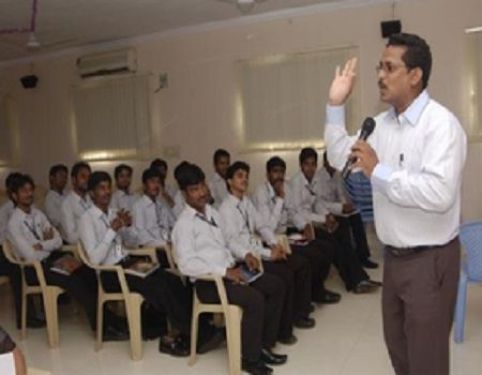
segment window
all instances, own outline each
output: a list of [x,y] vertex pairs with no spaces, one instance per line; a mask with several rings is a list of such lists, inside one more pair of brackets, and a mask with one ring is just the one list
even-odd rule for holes
[[[357,55],[357,49],[353,47],[346,47],[313,52],[269,57],[239,62],[238,66],[241,86],[240,91],[240,120],[246,149],[263,149],[267,150],[295,148],[306,145],[323,146],[323,137],[325,118],[325,107],[327,100],[329,88],[337,65],[343,65],[347,59]],[[358,117],[359,105],[357,88],[347,104],[347,125],[349,129],[355,124]]]
[[149,84],[147,76],[130,76],[106,81],[102,80],[84,84],[74,89],[73,98],[77,149],[81,159],[90,160],[108,160],[124,158],[135,158],[144,156],[150,152]]
[[473,140],[482,140],[482,74],[482,30],[475,32],[467,32],[467,54],[468,72],[467,76],[468,82],[468,93],[469,97],[468,104],[468,128],[467,130],[469,138]]
[[13,100],[10,97],[6,96],[2,98],[0,96],[0,166],[4,166],[16,164],[18,161],[17,132],[17,123],[15,113],[15,108]]

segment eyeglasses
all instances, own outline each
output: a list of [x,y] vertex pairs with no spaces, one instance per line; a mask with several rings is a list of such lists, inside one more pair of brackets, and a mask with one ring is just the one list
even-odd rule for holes
[[407,67],[406,66],[405,64],[393,64],[390,62],[380,62],[376,65],[375,69],[377,73],[381,73],[379,72],[382,71],[387,74],[390,74],[403,67]]

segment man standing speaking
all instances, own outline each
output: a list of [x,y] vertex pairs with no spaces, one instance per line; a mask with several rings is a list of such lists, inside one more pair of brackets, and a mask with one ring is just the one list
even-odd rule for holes
[[345,126],[344,105],[354,87],[356,59],[349,60],[342,70],[338,67],[330,89],[325,137],[330,163],[340,170],[349,158],[353,168],[359,168],[372,181],[375,223],[378,238],[385,244],[384,283],[382,302],[384,334],[392,364],[397,375],[443,375],[449,373],[449,338],[457,290],[460,262],[460,247],[458,237],[461,199],[460,194],[462,175],[466,154],[466,136],[457,118],[443,106],[430,98],[426,90],[431,70],[432,60],[430,49],[426,41],[416,35],[403,33],[390,36],[377,68],[380,99],[391,107],[375,117],[376,127],[366,142],[348,135]]

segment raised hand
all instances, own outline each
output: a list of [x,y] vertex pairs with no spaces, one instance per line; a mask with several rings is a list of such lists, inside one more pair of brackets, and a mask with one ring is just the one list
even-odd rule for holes
[[328,103],[335,106],[342,105],[346,102],[353,89],[356,76],[356,72],[357,58],[350,58],[346,63],[342,70],[341,70],[340,66],[337,66],[334,79],[333,80],[329,92],[329,96]]

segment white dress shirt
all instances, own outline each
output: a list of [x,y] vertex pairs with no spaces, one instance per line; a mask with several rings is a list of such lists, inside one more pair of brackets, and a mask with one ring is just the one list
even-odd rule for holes
[[322,207],[321,211],[324,212],[324,208],[327,208],[333,215],[343,215],[343,205],[348,201],[346,192],[344,188],[341,172],[337,171],[331,176],[329,172],[323,167],[316,172],[317,178],[319,182],[316,193],[317,197],[317,203],[315,203],[315,211],[320,211],[320,202]]
[[[29,214],[17,207],[12,214],[8,223],[7,237],[11,243],[15,252],[23,259],[27,261],[40,261],[48,257],[53,250],[59,249],[62,245],[62,240],[59,233],[51,224],[45,215],[39,210],[32,206]],[[48,240],[44,240],[44,232],[52,227],[54,235],[52,239]],[[33,246],[37,244],[42,244],[42,250],[36,250]]]
[[221,177],[216,171],[211,178],[208,184],[211,194],[211,195],[214,200],[213,206],[218,210],[224,200],[228,194],[227,186],[226,181],[223,177]]
[[112,195],[110,206],[114,209],[119,210],[123,209],[127,211],[132,213],[134,204],[137,199],[139,199],[139,195],[130,193],[127,193],[123,190],[117,189]]
[[0,247],[6,239],[8,222],[15,208],[14,203],[10,199],[4,203],[0,208]]
[[236,258],[242,261],[249,252],[256,252],[266,259],[270,259],[271,255],[271,250],[263,246],[260,240],[256,238],[255,234],[259,233],[264,241],[269,245],[273,245],[277,244],[277,240],[273,230],[270,228],[269,224],[265,223],[249,198],[245,197],[240,200],[232,194],[229,194],[224,200],[219,210],[223,223],[221,227],[229,249]]
[[61,220],[61,205],[64,198],[66,197],[67,193],[64,192],[61,194],[54,190],[50,189],[46,195],[44,205],[45,209],[45,213],[51,224],[57,228],[60,228]]
[[61,230],[62,238],[68,243],[74,245],[76,244],[79,238],[78,227],[80,220],[85,211],[86,211],[92,206],[92,202],[88,194],[83,198],[74,191],[73,190],[63,199],[61,206]]
[[326,215],[329,214],[329,210],[322,205],[320,201],[317,202],[317,193],[320,182],[317,175],[315,175],[310,183],[301,170],[297,174],[292,177],[289,184],[291,191],[291,200],[295,214],[293,217],[293,223],[297,228],[299,230],[303,230],[307,224],[312,222],[319,223],[324,223],[326,220]]
[[186,205],[185,199],[183,194],[181,190],[178,190],[174,198],[174,202],[175,204],[172,210],[172,211],[176,218],[179,218]]
[[117,210],[109,208],[107,214],[93,204],[83,215],[79,224],[79,238],[91,262],[98,265],[112,265],[116,264],[126,256],[125,244],[135,241],[135,232],[132,227],[128,228],[123,227],[117,232],[112,229],[110,223],[117,217]]
[[[459,122],[453,114],[444,107],[430,98],[427,92],[423,91],[402,114],[397,115],[393,108],[376,116],[376,128],[367,141],[376,151],[379,161],[371,177],[373,193],[375,223],[378,236],[383,243],[397,247],[409,247],[427,245],[442,245],[453,239],[458,233],[460,218],[460,191],[462,179],[462,172],[466,156],[466,136]],[[357,138],[348,136],[345,126],[344,107],[328,107],[325,135],[330,163],[338,169],[342,168],[353,144]]]
[[297,213],[293,206],[291,189],[286,182],[284,185],[285,199],[277,196],[272,186],[269,182],[265,182],[256,189],[253,201],[263,221],[268,224],[273,231],[278,234],[285,234],[288,227],[292,225],[293,222],[303,222],[303,217],[296,219]]
[[133,220],[135,229],[137,233],[139,245],[155,247],[164,247],[170,240],[170,235],[175,223],[175,218],[173,213],[166,205],[157,199],[154,201],[144,194],[140,199],[137,200],[133,207]]
[[205,210],[205,215],[201,214],[190,206],[186,205],[174,227],[172,235],[173,244],[175,249],[174,255],[178,266],[182,274],[189,276],[194,280],[196,277],[207,274],[212,274],[225,276],[227,269],[235,265],[235,261],[226,243],[221,229],[222,219],[216,210],[207,204]]

